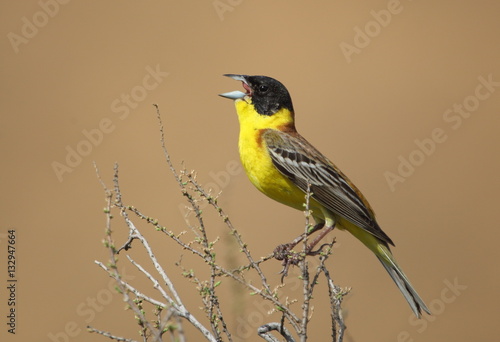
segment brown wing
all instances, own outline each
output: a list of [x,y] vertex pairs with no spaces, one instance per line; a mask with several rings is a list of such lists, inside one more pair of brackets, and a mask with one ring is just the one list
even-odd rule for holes
[[374,214],[367,201],[359,191],[341,171],[301,136],[296,132],[286,132],[270,129],[263,132],[262,137],[266,143],[269,153],[276,168],[302,190],[306,192],[309,183],[311,187],[312,197],[330,211],[340,216],[389,244],[395,245],[392,241],[381,229],[375,219]]

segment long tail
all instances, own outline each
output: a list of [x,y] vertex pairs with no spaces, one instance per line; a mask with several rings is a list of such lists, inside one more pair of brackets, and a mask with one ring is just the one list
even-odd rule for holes
[[377,257],[387,271],[402,293],[416,316],[420,319],[422,311],[431,314],[429,310],[421,298],[413,287],[405,274],[396,262],[387,244],[363,229],[347,221],[343,221],[341,224],[342,228],[347,230],[367,246]]
[[416,291],[405,274],[396,262],[388,247],[380,244],[378,250],[382,252],[381,255],[376,254],[378,258],[400,290],[410,306],[417,318],[420,318],[422,310],[429,314],[432,314]]

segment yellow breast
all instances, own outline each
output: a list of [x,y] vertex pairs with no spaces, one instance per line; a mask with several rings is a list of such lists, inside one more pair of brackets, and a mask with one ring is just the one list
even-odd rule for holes
[[274,129],[294,121],[291,113],[286,110],[282,110],[270,116],[262,115],[258,114],[250,103],[251,99],[245,99],[236,101],[236,107],[240,124],[239,151],[242,164],[250,181],[264,194],[273,199],[284,204],[300,210],[304,210],[305,194],[289,180],[278,171],[273,164],[264,140],[262,138],[262,133],[268,129]]

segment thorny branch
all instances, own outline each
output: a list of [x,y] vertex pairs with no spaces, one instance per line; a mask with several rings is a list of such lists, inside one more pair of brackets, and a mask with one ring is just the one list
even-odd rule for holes
[[[292,305],[297,302],[286,297],[284,303],[279,292],[283,287],[281,284],[271,287],[260,265],[273,257],[273,253],[256,261],[247,245],[217,201],[218,194],[214,196],[198,182],[194,171],[188,172],[184,167],[179,171],[175,168],[166,147],[164,129],[159,107],[155,105],[160,128],[160,140],[166,162],[197,221],[197,226],[193,227],[188,224],[195,236],[193,241],[185,242],[185,232],[176,234],[162,225],[158,220],[144,214],[137,208],[124,204],[118,179],[118,164],[114,165],[113,190],[108,189],[95,166],[97,175],[106,195],[106,237],[104,243],[110,254],[110,260],[108,266],[99,261],[95,262],[114,279],[118,289],[133,312],[140,327],[140,335],[143,341],[162,341],[164,334],[168,333],[172,339],[185,340],[185,333],[181,322],[186,321],[200,331],[207,341],[234,341],[217,295],[221,277],[229,278],[242,285],[265,301],[269,301],[281,315],[281,323],[267,323],[260,327],[257,332],[260,337],[267,341],[280,341],[272,333],[278,334],[288,342],[296,341],[286,326],[288,323],[301,341],[307,341],[307,328],[312,316],[313,308],[311,303],[316,285],[323,274],[328,284],[332,323],[332,341],[342,342],[345,329],[341,308],[342,299],[350,289],[341,289],[335,285],[325,264],[332,251],[333,241],[319,253],[319,264],[311,271],[305,253],[307,249],[307,232],[311,230],[310,220],[309,201],[312,194],[309,190],[305,199],[305,209],[306,223],[302,255],[298,262],[303,286],[302,312],[300,318],[292,309]],[[183,303],[181,296],[170,278],[157,259],[151,246],[131,217],[129,213],[151,225],[160,233],[178,245],[182,250],[186,250],[203,261],[210,268],[210,274],[207,280],[200,279],[192,270],[183,270],[184,276],[196,285],[201,297],[204,312],[211,328],[205,327]],[[235,240],[248,263],[235,269],[227,269],[215,259],[215,249],[218,239],[209,240],[200,204],[205,200],[217,213]],[[150,297],[122,278],[117,266],[117,255],[121,252],[128,252],[135,240],[144,248],[159,278],[137,262],[127,253],[127,260],[150,281],[162,299]],[[129,229],[128,239],[120,248],[116,248],[112,235],[111,224],[114,210],[118,210]],[[89,331],[117,341],[135,341],[93,328],[88,326]],[[260,286],[255,285],[244,276],[253,271],[260,278]],[[152,305],[154,309],[154,318],[146,317],[145,304]]]

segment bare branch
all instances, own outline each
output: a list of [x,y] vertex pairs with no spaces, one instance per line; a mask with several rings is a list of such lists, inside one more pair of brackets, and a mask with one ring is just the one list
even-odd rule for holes
[[[330,300],[332,324],[332,336],[334,341],[339,342],[343,340],[345,326],[341,308],[343,297],[350,291],[341,289],[335,285],[324,263],[331,254],[334,241],[324,244],[311,256],[307,256],[312,248],[308,243],[308,235],[317,230],[310,223],[312,215],[308,205],[312,195],[309,185],[305,198],[305,221],[304,234],[296,243],[303,242],[302,252],[293,252],[293,260],[286,265],[286,271],[289,266],[298,265],[302,282],[302,299],[290,298],[285,294],[286,284],[282,283],[272,287],[261,267],[262,263],[274,258],[274,253],[256,260],[241,236],[217,201],[218,194],[214,195],[199,183],[194,171],[187,172],[183,165],[179,172],[174,166],[166,147],[164,129],[159,107],[155,105],[160,128],[160,140],[166,162],[179,187],[182,195],[187,201],[190,211],[196,216],[196,224],[192,225],[185,219],[189,229],[180,233],[175,233],[164,226],[158,220],[146,215],[134,206],[124,205],[118,177],[118,164],[114,166],[113,190],[108,189],[102,180],[95,164],[96,173],[106,195],[106,234],[105,245],[111,255],[108,266],[99,261],[95,262],[115,280],[118,290],[133,312],[140,327],[140,334],[143,341],[161,342],[164,336],[176,341],[185,342],[186,338],[183,327],[183,322],[187,322],[201,332],[206,339],[212,342],[227,341],[232,342],[233,338],[219,300],[218,292],[222,277],[235,281],[274,306],[269,313],[276,312],[281,313],[281,322],[266,323],[258,329],[258,335],[266,341],[276,342],[284,339],[288,342],[296,342],[286,325],[290,326],[301,342],[307,341],[308,335],[308,325],[311,321],[314,307],[313,296],[323,273],[328,284],[328,295]],[[200,279],[191,269],[187,270],[177,262],[185,277],[198,288],[203,310],[210,325],[205,326],[186,308],[179,293],[169,275],[159,263],[151,246],[141,231],[142,227],[134,218],[138,218],[175,243],[182,250],[186,250],[204,263],[209,270],[209,276]],[[227,269],[214,257],[222,244],[217,244],[219,237],[211,238],[202,214],[202,207],[207,203],[217,213],[235,240],[246,259],[245,264],[234,269]],[[152,266],[157,271],[152,273],[127,254],[127,260],[151,282],[160,299],[147,295],[123,279],[117,267],[117,253],[128,251],[137,239],[136,245],[145,249]],[[117,210],[127,225],[129,232],[127,239],[119,249],[115,247],[111,228],[112,210]],[[137,342],[131,340],[89,327],[89,331],[120,341]],[[152,318],[146,317],[145,307],[154,306]],[[247,279],[249,274],[260,279],[255,285]],[[194,236],[193,241],[188,241],[190,236]],[[319,258],[319,264],[314,265]]]
[[268,342],[279,342],[279,340],[269,333],[272,331],[276,331],[282,336],[285,338],[286,342],[295,342],[295,340],[291,335],[287,328],[280,323],[278,322],[273,322],[263,325],[258,328],[258,335]]
[[327,280],[330,300],[332,323],[332,337],[333,341],[342,342],[346,328],[343,317],[341,305],[344,297],[346,295],[350,292],[350,288],[348,288],[343,290],[334,284],[329,272],[324,263],[327,257],[321,259],[321,263],[320,267]]
[[92,333],[96,333],[104,336],[109,338],[113,340],[127,342],[137,342],[136,340],[124,338],[123,337],[115,336],[108,332],[96,329],[89,326],[87,326],[87,331],[91,332]]

